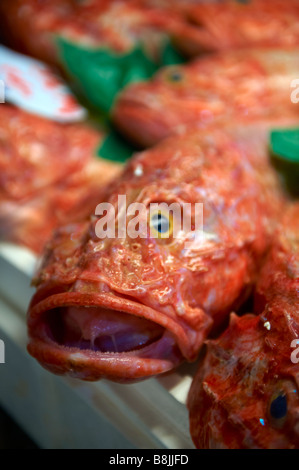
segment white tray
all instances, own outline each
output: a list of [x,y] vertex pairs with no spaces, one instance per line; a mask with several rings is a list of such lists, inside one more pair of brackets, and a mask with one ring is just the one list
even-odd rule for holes
[[43,369],[27,352],[26,312],[29,301],[34,291],[29,285],[37,260],[31,252],[14,245],[0,243],[0,339],[4,341],[5,351],[5,363],[0,364],[0,403],[37,444],[43,448],[87,448],[120,449],[130,448],[173,449],[186,449],[194,447],[189,434],[188,415],[185,402],[196,364],[185,364],[174,372],[159,378],[155,378],[131,385],[116,384],[105,380],[92,383],[56,376]]

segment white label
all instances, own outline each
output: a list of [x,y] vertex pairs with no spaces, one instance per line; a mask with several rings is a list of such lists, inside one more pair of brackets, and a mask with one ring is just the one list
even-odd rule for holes
[[87,113],[86,109],[79,105],[77,101],[65,84],[53,72],[51,68],[39,61],[15,52],[1,45],[0,46],[0,80],[4,85],[4,92],[5,100],[29,112],[54,120],[62,122],[68,122],[81,120],[85,118]]

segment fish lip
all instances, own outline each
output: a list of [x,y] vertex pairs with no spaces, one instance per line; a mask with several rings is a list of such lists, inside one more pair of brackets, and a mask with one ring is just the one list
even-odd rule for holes
[[150,377],[156,376],[172,370],[182,362],[182,356],[177,356],[176,361],[168,360],[145,358],[139,358],[135,356],[123,355],[115,353],[106,353],[92,357],[85,353],[71,348],[67,350],[65,348],[52,345],[38,338],[29,342],[27,348],[28,352],[46,369],[55,374],[69,376],[73,378],[89,381],[97,381],[102,379],[106,379],[120,383],[135,383]]
[[[57,374],[68,375],[85,380],[97,380],[105,378],[119,382],[132,382],[141,380],[147,377],[160,374],[172,369],[183,361],[183,355],[177,343],[176,335],[172,335],[172,330],[167,323],[176,322],[167,316],[161,318],[161,313],[154,310],[137,302],[118,297],[113,294],[83,294],[76,292],[55,294],[38,302],[29,308],[28,317],[28,325],[29,343],[27,347],[30,354],[34,357],[47,369]],[[83,305],[108,308],[113,310],[131,314],[150,320],[161,325],[165,330],[161,338],[142,348],[127,352],[103,352],[83,349],[61,345],[53,340],[46,331],[45,323],[42,319],[43,313],[58,307],[81,306]],[[166,358],[141,357],[147,349],[153,352],[159,352],[159,346],[163,340],[166,347]],[[160,322],[155,320],[158,315]]]

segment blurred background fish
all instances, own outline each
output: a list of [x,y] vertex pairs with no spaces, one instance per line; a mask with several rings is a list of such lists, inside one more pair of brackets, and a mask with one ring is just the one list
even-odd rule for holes
[[0,239],[17,243],[28,247],[39,254],[54,228],[68,220],[79,220],[90,215],[95,209],[103,194],[104,186],[120,173],[123,165],[96,157],[105,137],[104,131],[93,128],[85,123],[58,123],[26,112],[10,104],[1,104],[0,109]]
[[272,246],[261,272],[256,289],[256,305],[255,311],[258,315],[247,314],[241,317],[232,313],[229,326],[219,339],[207,342],[207,353],[199,367],[190,389],[188,402],[191,434],[197,448],[238,448],[293,449],[299,446],[299,361],[291,359],[294,347],[298,347],[299,321],[299,203],[290,206],[274,236]]
[[241,123],[245,126],[251,122],[257,122],[264,119],[273,120],[274,127],[287,120],[295,126],[299,123],[299,106],[291,101],[291,82],[298,77],[299,63],[299,49],[282,50],[276,49],[267,50],[255,49],[253,50],[228,52],[199,58],[185,65],[163,67],[150,81],[130,84],[118,95],[111,111],[113,122],[121,132],[137,145],[144,147],[152,145],[174,132],[179,131],[185,126],[196,125],[201,128],[213,122],[216,126],[222,123]]

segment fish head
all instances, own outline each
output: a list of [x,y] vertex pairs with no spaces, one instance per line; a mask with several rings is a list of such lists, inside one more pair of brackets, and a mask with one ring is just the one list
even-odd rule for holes
[[264,314],[259,317],[247,314],[241,318],[232,313],[229,329],[217,340],[210,341],[207,347],[207,354],[190,389],[188,400],[191,433],[196,447],[221,448],[297,448],[299,441],[299,365],[297,360],[293,363],[292,348],[293,340],[298,342],[299,324],[294,323],[288,314],[294,313],[296,308],[282,302],[274,303],[265,309]]
[[[172,369],[186,359],[192,361],[196,358],[200,344],[210,327],[212,321],[195,301],[198,296],[197,278],[190,266],[190,259],[185,254],[186,231],[178,229],[176,238],[174,232],[184,203],[192,200],[187,188],[183,189],[171,178],[162,177],[163,165],[167,166],[167,159],[153,157],[148,168],[145,163],[148,159],[142,157],[129,164],[125,175],[109,194],[103,206],[99,204],[89,227],[79,225],[77,236],[74,225],[60,229],[48,248],[40,274],[43,283],[48,277],[61,287],[51,294],[52,285],[38,291],[29,309],[29,352],[47,368],[56,373],[65,373],[88,380],[96,380],[104,377],[122,382],[134,381]],[[104,228],[113,232],[102,237]],[[174,209],[168,212],[168,207],[175,203]],[[63,269],[57,265],[63,260]],[[124,224],[121,219],[126,216]]]
[[199,102],[200,97],[203,92],[199,86],[195,71],[189,66],[179,65],[165,67],[155,74],[150,80],[131,84],[126,87],[119,93],[111,113],[113,121],[120,131],[134,143],[143,147],[151,146],[182,127],[182,125],[194,123],[195,115],[197,121],[201,121],[203,125],[213,120],[213,112],[209,106]]
[[200,130],[214,123],[220,126],[226,123],[256,123],[265,120],[273,120],[273,127],[288,125],[296,125],[298,121],[298,110],[290,104],[289,85],[298,67],[298,54],[296,50],[271,50],[267,49],[255,49],[247,50],[246,54],[242,51],[231,51],[204,56],[185,64],[165,67],[156,73],[149,81],[129,84],[120,92],[111,111],[112,119],[121,132],[135,143],[143,147],[151,146],[171,134],[179,132],[184,128],[196,125]]

